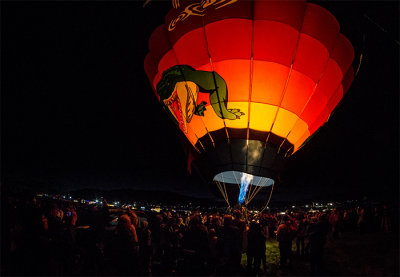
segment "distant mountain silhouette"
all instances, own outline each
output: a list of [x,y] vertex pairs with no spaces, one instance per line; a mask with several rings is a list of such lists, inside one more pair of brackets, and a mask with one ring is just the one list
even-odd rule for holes
[[66,193],[70,194],[73,198],[77,198],[91,200],[98,199],[103,196],[110,204],[115,201],[119,201],[121,203],[127,203],[127,204],[135,202],[149,203],[176,204],[185,204],[192,203],[192,205],[218,205],[224,202],[220,199],[198,198],[185,195],[169,191],[152,191],[140,190],[126,189],[104,190],[87,188],[87,189],[76,190],[67,192]]

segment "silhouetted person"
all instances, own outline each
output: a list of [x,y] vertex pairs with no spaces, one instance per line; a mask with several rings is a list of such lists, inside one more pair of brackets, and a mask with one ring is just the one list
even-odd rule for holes
[[138,253],[139,248],[138,245],[138,239],[135,228],[132,223],[130,217],[125,214],[120,216],[116,232],[117,240],[117,249],[119,252],[117,256],[118,260],[118,269],[120,274],[125,275],[134,275],[137,273]]
[[208,234],[205,226],[202,224],[200,216],[194,215],[189,222],[188,230],[183,234],[183,244],[184,266],[184,275],[204,275],[205,271],[205,262],[208,255],[209,248],[208,241]]
[[151,232],[148,227],[148,222],[146,221],[142,221],[141,226],[137,231],[139,246],[139,274],[142,275],[148,275],[151,271],[150,267],[150,263],[152,251],[151,242],[152,244],[151,237]]
[[241,248],[240,231],[238,227],[233,225],[233,221],[232,216],[228,215],[224,215],[224,226],[220,230],[218,237],[218,241],[217,245],[219,262],[217,270],[217,274],[230,275],[234,275],[238,273],[240,268],[240,260],[238,264],[237,256],[241,254]]
[[247,235],[248,239],[247,254],[247,267],[248,271],[256,274],[260,274],[260,265],[262,262],[264,272],[266,272],[266,254],[265,256],[266,248],[266,234],[264,234],[262,227],[259,223],[254,221],[250,223],[250,228]]
[[292,241],[294,236],[293,230],[291,225],[292,225],[291,221],[287,215],[285,215],[282,219],[281,223],[278,228],[277,231],[277,240],[279,244],[280,256],[280,267],[283,268],[287,266],[287,265],[291,266],[292,259],[291,256]]
[[323,273],[323,261],[324,247],[326,242],[326,238],[330,227],[326,214],[320,216],[319,220],[315,218],[312,218],[312,222],[310,226],[309,232],[310,240],[310,249],[311,271],[311,275],[319,275]]
[[307,228],[307,223],[303,215],[300,215],[296,222],[297,222],[297,226],[296,239],[296,248],[297,256],[300,257],[305,256],[305,239]]

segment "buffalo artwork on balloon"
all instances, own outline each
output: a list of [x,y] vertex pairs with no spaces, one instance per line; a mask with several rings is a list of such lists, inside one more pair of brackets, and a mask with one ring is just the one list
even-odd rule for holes
[[240,116],[245,114],[238,109],[227,109],[228,90],[225,80],[215,71],[212,72],[197,70],[187,65],[178,65],[172,67],[164,72],[160,81],[157,85],[157,92],[163,102],[168,108],[176,120],[177,120],[181,130],[187,133],[187,123],[190,123],[194,115],[203,116],[206,108],[207,101],[202,101],[198,103],[199,90],[203,93],[209,93],[209,101],[216,115],[222,119],[227,119],[231,120],[240,119]]

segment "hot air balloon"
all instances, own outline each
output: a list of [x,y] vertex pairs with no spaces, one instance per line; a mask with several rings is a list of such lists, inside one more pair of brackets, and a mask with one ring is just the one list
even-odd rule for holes
[[228,203],[226,187],[232,184],[238,187],[238,203],[248,202],[260,188],[272,185],[284,166],[285,158],[292,155],[301,148],[316,131],[325,123],[348,89],[354,77],[352,65],[354,57],[354,50],[351,43],[340,31],[339,24],[332,14],[318,5],[304,1],[226,0],[204,0],[200,1],[174,1],[174,8],[166,15],[164,24],[155,29],[149,40],[149,50],[144,63],[145,70],[157,98],[197,152],[200,160],[205,160],[210,173]]

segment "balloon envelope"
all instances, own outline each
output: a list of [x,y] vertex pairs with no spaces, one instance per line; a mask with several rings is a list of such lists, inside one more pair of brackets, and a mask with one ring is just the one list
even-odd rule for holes
[[354,50],[348,39],[340,33],[339,23],[332,14],[320,6],[303,1],[227,0],[209,1],[181,1],[166,15],[165,22],[154,31],[149,41],[149,52],[145,59],[145,69],[156,96],[169,115],[200,155],[200,159],[210,168],[212,177],[216,178],[222,172],[242,172],[276,179],[282,169],[285,157],[295,153],[314,132],[326,122],[330,114],[340,101],[352,82]]

